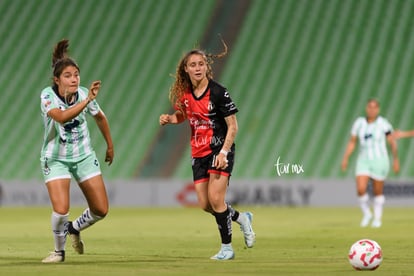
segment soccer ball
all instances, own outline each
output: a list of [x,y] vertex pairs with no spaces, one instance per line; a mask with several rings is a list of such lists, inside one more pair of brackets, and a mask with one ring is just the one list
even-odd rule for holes
[[350,263],[354,269],[359,270],[373,270],[377,269],[380,265],[382,261],[382,249],[376,241],[368,239],[361,239],[354,243],[351,247],[349,251],[348,258]]

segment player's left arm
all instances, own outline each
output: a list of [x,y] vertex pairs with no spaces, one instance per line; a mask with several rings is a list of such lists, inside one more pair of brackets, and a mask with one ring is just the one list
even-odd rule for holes
[[238,131],[238,126],[237,121],[236,114],[233,114],[226,117],[225,116],[225,121],[227,125],[227,129],[228,128],[224,143],[222,149],[223,150],[227,152],[231,151],[231,147],[233,144]]
[[407,138],[414,137],[414,130],[409,130],[405,131],[399,130],[397,130],[392,133],[394,134],[392,134],[395,139]]
[[112,139],[110,130],[109,123],[104,113],[100,110],[95,116],[93,116],[106,142],[107,146],[105,161],[106,162],[110,165],[111,165],[114,157],[114,151]]
[[389,143],[391,150],[391,151],[393,158],[393,169],[395,173],[398,173],[400,169],[400,167],[398,155],[398,148],[396,140],[390,131],[386,133],[387,142]]
[[225,121],[227,125],[227,131],[224,143],[223,144],[222,148],[216,159],[216,167],[219,169],[223,169],[227,167],[227,153],[230,152],[232,146],[234,142],[236,135],[238,131],[238,126],[237,122],[236,113],[225,117]]

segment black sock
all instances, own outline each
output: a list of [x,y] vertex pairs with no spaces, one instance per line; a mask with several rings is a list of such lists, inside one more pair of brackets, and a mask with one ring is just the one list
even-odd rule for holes
[[230,204],[227,204],[231,217],[232,221],[236,221],[237,220],[239,216],[239,212],[233,208]]
[[221,238],[222,244],[230,244],[232,240],[232,239],[231,217],[230,212],[228,207],[223,213],[214,213],[220,234]]
[[72,222],[69,222],[68,226],[68,230],[69,234],[74,234],[79,235],[79,231],[74,228]]

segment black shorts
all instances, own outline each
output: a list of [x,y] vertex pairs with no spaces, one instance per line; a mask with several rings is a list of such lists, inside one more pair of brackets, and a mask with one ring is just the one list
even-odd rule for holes
[[193,179],[195,184],[202,182],[208,182],[210,173],[223,175],[230,177],[233,167],[234,163],[235,151],[235,146],[233,145],[227,156],[228,166],[224,169],[216,169],[214,166],[214,162],[216,157],[219,153],[221,149],[208,155],[204,157],[198,158],[193,158],[192,161]]

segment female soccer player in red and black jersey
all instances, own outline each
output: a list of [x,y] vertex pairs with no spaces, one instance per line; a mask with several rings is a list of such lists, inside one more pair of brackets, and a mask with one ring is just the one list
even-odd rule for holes
[[170,90],[170,99],[176,110],[173,114],[161,114],[159,121],[161,125],[181,123],[187,119],[190,125],[191,131],[192,163],[193,177],[199,204],[203,210],[214,215],[219,229],[222,244],[220,251],[211,259],[222,260],[234,259],[234,252],[231,244],[232,236],[232,220],[239,223],[245,239],[246,247],[252,247],[255,241],[255,234],[251,226],[252,216],[250,212],[239,213],[224,201],[229,180],[234,163],[235,147],[234,141],[238,128],[236,116],[237,108],[226,89],[212,79],[212,70],[210,65],[213,58],[223,56],[228,52],[225,44],[225,51],[219,55],[206,54],[203,50],[196,49],[185,54],[178,64],[174,83]]

